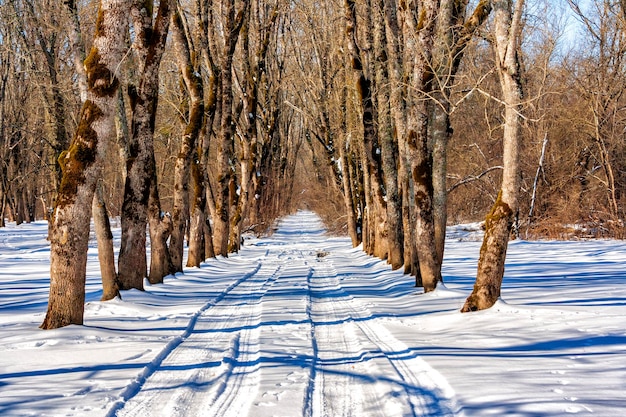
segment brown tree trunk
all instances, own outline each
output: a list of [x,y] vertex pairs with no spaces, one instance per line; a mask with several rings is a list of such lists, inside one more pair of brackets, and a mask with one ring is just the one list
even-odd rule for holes
[[100,301],[107,301],[120,296],[119,288],[117,282],[117,276],[115,268],[115,263],[113,243],[113,236],[111,232],[109,217],[104,198],[101,185],[98,182],[93,200],[92,209],[92,216],[93,216],[98,248],[98,255],[102,280],[103,293]]
[[453,0],[446,0],[441,2],[441,10],[438,16],[438,24],[433,55],[434,69],[438,83],[431,95],[434,101],[431,106],[429,130],[432,139],[433,167],[433,203],[435,242],[438,258],[442,261],[444,256],[445,238],[447,219],[447,147],[452,134],[450,118],[451,105],[450,100],[451,88],[455,83],[455,78],[461,61],[468,43],[487,18],[491,10],[491,2],[487,0],[479,1],[470,17],[466,19],[466,12],[467,2],[460,2]]
[[[138,60],[140,64],[139,79],[139,88],[130,89],[132,116],[132,135],[130,139],[126,182],[122,212],[122,239],[118,263],[119,280],[121,289],[137,288],[143,291],[143,278],[147,276],[146,247],[146,227],[148,223],[148,205],[150,201],[152,181],[156,179],[153,138],[158,98],[158,71],[168,31],[171,9],[171,0],[160,2],[153,28],[152,15],[146,11],[151,8],[151,2],[144,3],[139,1],[130,8],[136,33],[135,48],[138,52]],[[160,213],[151,219],[151,227],[157,227]],[[155,231],[154,236],[163,236],[160,232]],[[158,280],[152,273],[152,280]]]
[[148,211],[150,242],[150,266],[148,278],[150,284],[155,284],[162,283],[165,276],[173,274],[175,270],[171,260],[170,253],[167,243],[172,231],[172,220],[169,213],[163,213],[161,209],[156,174],[155,172],[150,187],[150,194]]
[[189,206],[189,194],[188,190],[191,164],[193,163],[193,157],[197,155],[196,147],[201,130],[204,117],[204,103],[202,79],[194,70],[189,47],[190,40],[186,37],[180,15],[175,12],[172,16],[172,36],[177,56],[177,62],[190,98],[188,120],[181,143],[181,148],[176,160],[174,178],[174,204],[172,212],[172,220],[173,226],[170,244],[170,253],[175,272],[182,271],[185,232],[190,221]]
[[379,132],[381,140],[381,149],[382,165],[384,176],[386,211],[387,250],[388,256],[387,260],[394,270],[404,266],[404,240],[402,218],[402,206],[399,193],[398,180],[398,145],[393,129],[390,102],[390,82],[387,46],[387,37],[383,13],[385,7],[384,0],[377,0],[378,9],[374,11],[374,51],[376,55],[376,83],[378,87],[377,99]]
[[441,278],[441,261],[438,257],[435,245],[433,212],[432,153],[428,145],[428,93],[432,91],[433,73],[431,66],[436,17],[439,11],[439,1],[431,0],[424,0],[419,11],[419,22],[412,22],[416,10],[409,10],[408,19],[411,23],[405,26],[411,30],[405,37],[410,36],[415,39],[417,50],[412,51],[412,65],[410,86],[414,92],[413,101],[409,108],[407,120],[407,131],[404,138],[410,164],[410,174],[413,181],[413,190],[415,201],[415,209],[414,214],[416,220],[414,226],[416,246],[422,283],[425,292],[433,291]]
[[385,0],[385,22],[387,31],[389,76],[391,89],[390,96],[390,105],[393,118],[395,138],[398,143],[398,190],[401,207],[403,238],[404,243],[403,248],[404,273],[416,276],[416,286],[423,286],[419,274],[419,263],[415,247],[414,224],[413,214],[414,210],[414,198],[412,186],[409,176],[406,143],[403,139],[406,131],[406,118],[407,114],[405,94],[406,82],[404,75],[403,50],[404,38],[399,12],[394,0]]
[[522,93],[519,61],[521,22],[524,5],[524,0],[517,0],[513,13],[512,2],[505,0],[494,0],[493,5],[495,17],[494,24],[496,63],[505,105],[505,116],[503,136],[503,174],[501,191],[485,222],[485,233],[480,253],[476,282],[472,293],[467,299],[461,311],[468,312],[490,308],[497,300],[500,294],[509,239],[519,207],[520,170],[519,165],[519,141],[521,121]]
[[[220,71],[221,79],[221,115],[219,139],[217,152],[218,170],[215,213],[213,220],[215,226],[214,235],[214,248],[217,255],[228,256],[228,246],[230,234],[230,212],[231,194],[233,175],[234,141],[235,129],[233,121],[233,77],[232,73],[233,57],[244,17],[243,9],[235,16],[235,0],[223,0],[223,5],[226,15],[224,35],[224,49]],[[242,7],[246,8],[249,1],[245,1]]]
[[210,29],[213,25],[213,10],[208,5],[208,1],[204,0],[198,3],[194,11],[195,25],[192,32],[195,36],[195,42],[200,45],[201,55],[205,67],[208,71],[208,80],[204,110],[204,128],[200,130],[199,135],[202,134],[201,146],[197,149],[192,162],[190,175],[193,197],[190,201],[189,216],[189,242],[188,259],[186,265],[198,267],[205,259],[216,256],[213,249],[213,236],[209,219],[213,215],[207,211],[215,209],[214,199],[208,200],[206,195],[211,195],[210,183],[207,168],[211,132],[218,106],[219,70],[213,57],[217,50],[215,36],[209,36]]
[[340,148],[340,154],[342,170],[342,180],[344,204],[346,208],[347,218],[347,223],[348,235],[350,236],[353,247],[358,246],[361,242],[357,228],[356,209],[354,203],[352,177],[350,174],[350,159],[346,153],[345,145]]
[[[191,267],[198,267],[207,257],[206,245],[210,245],[212,251],[212,239],[209,234],[209,238],[205,238],[205,231],[207,216],[205,212],[206,206],[206,197],[202,175],[200,171],[200,157],[196,154],[196,161],[192,164],[191,171],[191,180],[193,195],[191,201],[189,233],[189,245],[187,262],[186,266]],[[214,253],[209,256],[214,256]]]
[[93,46],[85,63],[89,90],[87,100],[83,106],[79,124],[70,148],[60,158],[63,176],[50,226],[51,258],[51,278],[48,311],[40,328],[51,329],[73,324],[83,324],[86,267],[89,229],[93,196],[110,134],[114,128],[113,119],[116,95],[119,83],[115,73],[124,52],[124,42],[127,29],[128,3],[122,0],[101,0]]
[[380,162],[379,136],[376,124],[377,115],[372,88],[372,80],[366,76],[360,49],[357,43],[357,28],[356,5],[353,0],[345,0],[345,10],[346,32],[350,54],[351,65],[356,77],[356,84],[363,128],[362,152],[365,190],[366,194],[366,213],[363,224],[363,240],[365,252],[386,260],[388,252],[385,233],[386,225],[386,206],[382,192],[382,176]]

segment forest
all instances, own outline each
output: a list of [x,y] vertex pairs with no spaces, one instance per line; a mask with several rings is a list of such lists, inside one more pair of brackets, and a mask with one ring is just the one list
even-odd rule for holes
[[[198,266],[206,259],[239,251],[243,233],[268,234],[277,218],[302,208],[318,213],[332,232],[348,234],[355,245],[415,277],[415,283],[429,293],[441,280],[446,225],[484,220],[485,237],[479,260],[476,285],[462,310],[472,311],[491,307],[499,295],[508,239],[623,237],[625,174],[626,1],[458,0],[364,0],[360,1],[264,0],[125,1],[121,0],[0,0],[0,224],[48,219],[51,250],[50,302],[43,329],[82,323],[86,257],[90,220],[94,217],[105,297],[114,298],[122,289],[142,289],[144,276],[154,285],[185,266]],[[120,253],[114,256],[108,220],[120,217],[122,234]]]

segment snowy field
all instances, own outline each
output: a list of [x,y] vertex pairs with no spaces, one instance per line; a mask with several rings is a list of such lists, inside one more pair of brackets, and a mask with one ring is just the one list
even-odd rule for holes
[[300,212],[283,220],[273,237],[249,241],[239,254],[211,261],[143,291],[124,291],[121,299],[102,303],[96,249],[90,249],[85,325],[46,331],[38,329],[47,308],[49,254],[45,222],[0,228],[0,416],[228,416],[243,417],[354,416],[358,417],[433,416],[561,416],[570,414],[617,417],[626,415],[626,245],[623,241],[539,242],[511,242],[501,302],[489,311],[467,314],[458,312],[473,285],[480,242],[477,234],[459,227],[450,229],[444,265],[445,286],[426,296],[413,286],[411,278],[390,270],[386,264],[350,247],[349,239],[326,236],[318,218],[310,212]]

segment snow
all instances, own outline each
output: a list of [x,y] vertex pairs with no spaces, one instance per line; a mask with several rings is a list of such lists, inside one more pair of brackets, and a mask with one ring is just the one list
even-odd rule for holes
[[561,416],[573,414],[614,417],[626,414],[626,273],[623,266],[626,248],[622,241],[511,242],[501,300],[491,310],[463,315],[458,311],[472,288],[480,244],[480,232],[476,225],[450,228],[443,270],[446,285],[429,294],[421,294],[409,277],[390,270],[387,264],[350,247],[349,238],[328,237],[316,215],[304,211],[283,219],[273,237],[249,240],[240,253],[227,258],[212,259],[197,268],[166,278],[164,284],[146,287],[146,291],[123,291],[122,299],[102,303],[96,248],[90,248],[84,325],[45,331],[38,329],[47,307],[49,276],[49,251],[46,222],[0,228],[0,416],[331,416],[526,416]]

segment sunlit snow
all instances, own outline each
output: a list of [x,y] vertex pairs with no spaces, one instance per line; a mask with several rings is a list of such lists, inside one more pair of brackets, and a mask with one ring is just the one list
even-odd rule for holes
[[413,286],[413,279],[350,247],[349,238],[327,237],[318,217],[307,211],[282,219],[276,233],[270,238],[248,240],[239,254],[213,260],[141,291],[123,291],[123,299],[102,303],[96,248],[90,248],[84,325],[45,331],[38,329],[46,311],[49,280],[49,251],[46,222],[0,228],[0,416],[331,416],[385,417],[406,416],[560,416],[572,414],[614,417],[626,414],[626,247],[622,241],[531,242],[514,240],[510,245],[501,301],[489,311],[462,315],[459,310],[473,286],[481,233],[474,225],[450,228],[443,271],[446,284],[427,296]]

